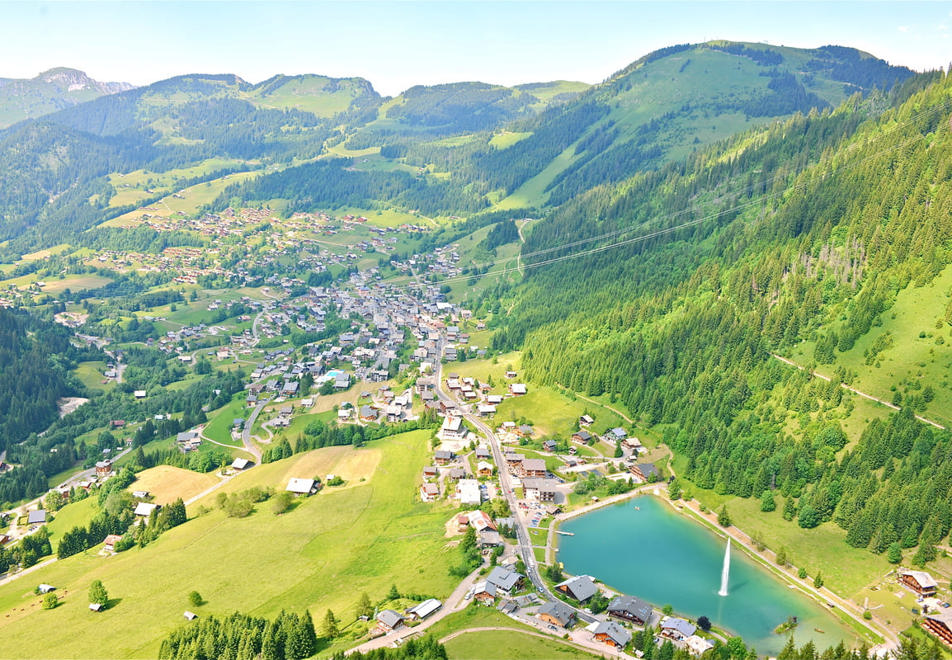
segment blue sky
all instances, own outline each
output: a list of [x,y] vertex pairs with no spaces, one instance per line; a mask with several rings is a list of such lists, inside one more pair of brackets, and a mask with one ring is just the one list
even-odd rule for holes
[[55,65],[80,68],[95,78],[144,84],[182,73],[234,73],[254,83],[277,73],[367,77],[382,94],[395,94],[412,85],[468,80],[508,84],[557,79],[598,82],[650,51],[671,44],[727,38],[809,48],[830,43],[861,48],[892,63],[918,69],[947,67],[952,58],[952,2],[544,2],[214,2],[0,2],[0,77],[30,77]]

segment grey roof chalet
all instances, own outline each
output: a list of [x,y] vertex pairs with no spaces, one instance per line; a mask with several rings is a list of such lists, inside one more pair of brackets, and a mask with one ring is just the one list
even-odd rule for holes
[[599,622],[593,632],[595,635],[604,634],[614,641],[620,647],[625,647],[631,639],[631,633],[623,627],[612,621]]
[[627,431],[623,428],[617,427],[610,430],[609,434],[613,436],[619,440],[627,438]]
[[524,459],[522,462],[522,466],[524,470],[529,471],[546,471],[546,464],[544,459]]
[[660,476],[659,472],[656,466],[652,463],[639,463],[637,465],[645,479],[649,479],[653,476]]
[[29,511],[28,516],[28,525],[37,524],[41,524],[46,522],[47,518],[46,511],[42,509],[37,510]]
[[560,601],[552,601],[546,603],[539,608],[538,613],[547,615],[557,620],[564,627],[570,624],[575,614],[573,610],[565,604]]
[[507,592],[512,590],[523,576],[513,571],[508,570],[496,565],[487,577],[486,581]]
[[652,607],[647,603],[639,599],[632,596],[618,596],[609,603],[607,610],[609,614],[615,614],[629,618],[634,617],[644,622],[649,621],[652,613]]
[[360,417],[365,418],[376,418],[377,414],[376,410],[370,406],[365,404],[360,409]]
[[592,439],[592,435],[588,431],[584,430],[581,430],[574,434],[577,438],[583,442],[587,442]]
[[573,577],[556,585],[557,589],[565,591],[574,598],[579,601],[584,601],[598,593],[598,589],[590,576],[584,575]]
[[689,637],[694,634],[696,630],[696,626],[681,618],[666,616],[661,622],[660,626],[663,631],[675,631],[685,637]]
[[391,609],[387,609],[378,613],[376,618],[378,622],[392,629],[395,628],[401,624],[403,620],[403,616]]
[[452,460],[453,456],[453,452],[446,450],[437,450],[434,455],[436,459],[443,460]]

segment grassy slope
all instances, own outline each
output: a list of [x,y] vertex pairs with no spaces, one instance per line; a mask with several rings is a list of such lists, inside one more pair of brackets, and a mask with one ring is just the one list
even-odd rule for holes
[[[931,383],[935,391],[935,398],[922,414],[928,418],[947,426],[952,426],[952,391],[949,387],[949,371],[952,366],[952,333],[944,320],[945,310],[952,287],[952,265],[943,270],[934,281],[923,287],[908,286],[897,295],[894,306],[882,314],[882,324],[858,339],[853,348],[845,353],[835,352],[836,362],[831,365],[820,365],[816,371],[831,376],[840,364],[858,375],[852,385],[862,391],[888,401],[892,399],[894,386],[903,392],[908,391],[906,385],[917,382],[923,387]],[[892,336],[892,345],[880,353],[878,359],[871,365],[866,364],[865,354],[886,332]],[[793,356],[796,361],[807,363],[812,360],[815,343],[806,341]]]
[[523,660],[547,660],[577,658],[593,658],[597,656],[581,651],[555,640],[549,640],[517,632],[503,631],[484,631],[464,634],[446,642],[447,656],[452,660],[488,660],[508,658],[519,658]]
[[[418,503],[415,486],[427,452],[426,432],[412,432],[381,441],[368,449],[332,448],[314,452],[253,469],[228,483],[226,490],[239,490],[259,481],[283,488],[285,474],[301,461],[316,463],[324,455],[337,457],[326,466],[311,465],[312,470],[345,471],[335,466],[349,457],[380,452],[380,461],[369,482],[326,492],[306,500],[286,515],[274,516],[266,502],[248,519],[229,519],[216,510],[193,519],[143,549],[136,548],[107,559],[88,552],[45,567],[29,578],[0,587],[0,631],[7,649],[16,649],[20,657],[154,657],[162,638],[180,624],[188,593],[195,588],[209,601],[199,612],[224,615],[236,610],[272,617],[282,609],[322,611],[329,607],[347,622],[362,590],[377,600],[396,582],[401,590],[446,596],[454,586],[446,568],[457,556],[445,547],[442,528],[449,510]],[[93,579],[101,579],[116,602],[105,614],[93,617],[87,609],[86,590]],[[53,611],[41,611],[31,588],[42,581],[56,585],[66,603]]]

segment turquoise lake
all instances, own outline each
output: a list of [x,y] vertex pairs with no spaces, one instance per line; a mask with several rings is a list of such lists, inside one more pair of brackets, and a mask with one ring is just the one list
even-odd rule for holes
[[716,625],[742,637],[761,654],[777,654],[783,647],[788,637],[775,634],[773,630],[791,616],[798,616],[799,624],[792,635],[798,645],[811,640],[821,649],[845,641],[849,646],[856,641],[855,636],[826,609],[780,581],[736,547],[732,547],[728,596],[718,596],[726,541],[708,529],[678,513],[656,497],[642,496],[623,503],[602,508],[562,523],[560,529],[575,536],[559,536],[558,559],[569,574],[589,574],[612,588],[643,599],[658,607],[669,604],[678,612],[694,618],[705,615]]

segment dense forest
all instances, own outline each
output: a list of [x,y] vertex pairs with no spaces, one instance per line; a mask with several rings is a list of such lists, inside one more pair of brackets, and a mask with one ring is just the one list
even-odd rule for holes
[[[523,253],[529,264],[582,251],[582,256],[530,271],[526,283],[512,292],[493,290],[483,298],[487,308],[512,307],[494,340],[496,348],[524,347],[524,370],[532,379],[592,394],[614,393],[647,424],[671,423],[665,440],[688,461],[685,476],[715,492],[756,498],[773,489],[790,501],[785,514],[807,528],[831,519],[848,531],[848,543],[883,553],[893,542],[908,548],[921,544],[918,563],[935,556],[933,546],[950,533],[951,437],[912,418],[930,396],[924,382],[905,400],[906,410],[867,428],[858,446],[844,455],[845,435],[826,415],[842,403],[843,389],[787,368],[771,358],[808,337],[827,336],[824,351],[847,351],[891,306],[900,288],[928,283],[949,263],[952,237],[950,98],[950,80],[933,74],[888,97],[898,107],[879,114],[886,97],[856,98],[834,112],[813,113],[727,142],[688,161],[611,186],[602,186],[564,205],[533,231]],[[799,441],[783,431],[787,411],[818,413]],[[584,256],[586,247],[615,246]],[[574,248],[561,247],[572,235]],[[925,321],[945,326],[946,318]]]

